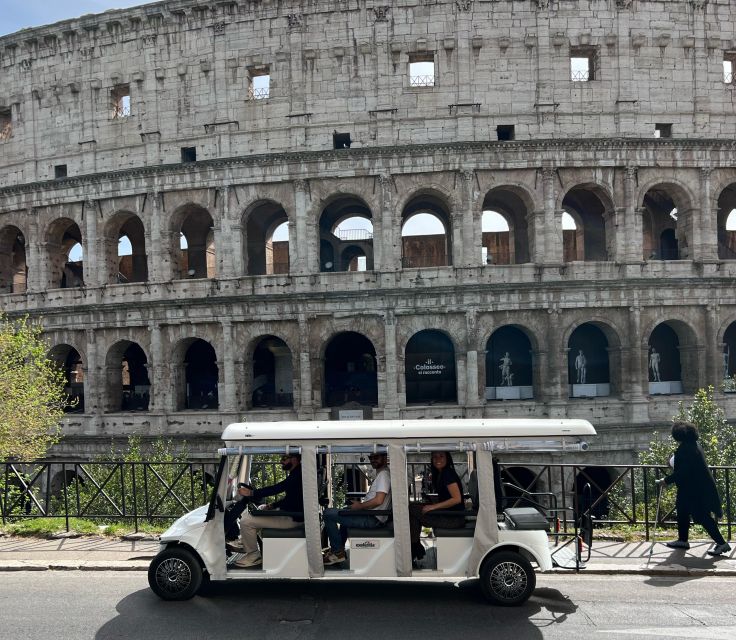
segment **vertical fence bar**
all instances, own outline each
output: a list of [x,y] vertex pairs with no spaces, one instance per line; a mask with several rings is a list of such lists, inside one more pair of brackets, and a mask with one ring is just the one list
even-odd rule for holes
[[150,506],[149,502],[148,481],[148,467],[149,463],[142,463],[143,467],[144,478],[144,500],[146,518],[147,516],[150,519]]
[[44,516],[50,516],[51,488],[51,465],[49,462],[46,466],[46,487],[44,503]]
[[648,543],[650,537],[649,526],[649,489],[648,491],[649,479],[648,468],[644,467],[642,470],[643,474],[643,491],[644,509],[645,531],[645,539]]
[[727,468],[725,471],[726,502],[727,526],[727,539],[731,541],[732,533],[732,519],[731,501],[730,482],[730,473],[731,469]]
[[121,508],[124,518],[127,514],[126,506],[125,475],[125,463],[119,463],[120,472],[121,494]]
[[62,462],[62,472],[64,491],[64,510],[66,530],[68,533],[69,529],[69,513],[68,490],[68,486],[66,470],[66,464]]
[[8,463],[4,463],[4,483],[3,492],[2,515],[2,522],[4,526],[6,523],[6,518],[10,515],[8,514],[6,515],[7,504],[8,498],[8,488],[9,484],[8,479]]
[[137,534],[139,530],[138,523],[138,513],[137,504],[138,500],[136,484],[136,471],[137,463],[133,462],[131,465],[131,486],[133,494],[133,498],[132,502],[133,508],[134,530]]

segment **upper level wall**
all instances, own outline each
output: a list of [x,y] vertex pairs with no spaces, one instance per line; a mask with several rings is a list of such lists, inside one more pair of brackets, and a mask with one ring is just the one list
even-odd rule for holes
[[[11,116],[11,132],[0,137],[0,186],[53,178],[55,165],[66,164],[70,176],[130,167],[180,162],[182,146],[196,146],[198,159],[295,150],[332,149],[332,131],[349,132],[356,147],[465,140],[495,140],[497,125],[514,125],[516,138],[653,137],[654,123],[672,123],[673,137],[736,137],[732,98],[733,84],[723,83],[723,55],[734,47],[736,26],[729,0],[398,0],[389,6],[366,0],[200,2],[180,0],[84,17],[0,37],[0,115]],[[435,55],[435,87],[410,87],[408,69],[410,55],[423,51]],[[570,82],[570,47],[590,47],[597,57],[594,81]],[[247,101],[248,68],[267,66],[271,74],[271,98]],[[110,91],[118,84],[130,84],[131,116],[112,119]]]

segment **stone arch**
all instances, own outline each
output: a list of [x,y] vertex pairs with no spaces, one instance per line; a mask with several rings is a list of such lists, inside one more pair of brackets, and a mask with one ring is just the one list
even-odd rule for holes
[[270,199],[261,199],[251,204],[243,213],[241,225],[244,233],[243,244],[245,251],[244,260],[247,275],[264,275],[285,274],[289,272],[289,247],[290,235],[287,231],[287,239],[274,239],[274,232],[285,223],[288,231],[290,221],[287,212],[280,203]]
[[27,286],[27,276],[28,272],[25,234],[16,225],[6,225],[0,231],[0,293],[25,293]]
[[407,405],[414,404],[457,403],[457,384],[455,354],[455,346],[452,339],[445,331],[436,329],[423,329],[413,334],[408,340],[404,349],[406,401]]
[[593,183],[584,183],[576,185],[569,189],[562,199],[562,209],[570,214],[576,222],[577,227],[575,231],[563,230],[563,259],[567,262],[576,260],[589,261],[604,261],[609,259],[609,252],[608,248],[611,241],[612,230],[607,228],[606,218],[613,210],[613,202],[607,189],[600,185]]
[[63,288],[84,287],[83,252],[80,260],[72,253],[83,246],[83,238],[79,225],[73,220],[65,217],[56,219],[48,226],[46,234],[46,256],[49,272],[49,288]]
[[361,333],[353,331],[343,331],[334,335],[324,344],[323,363],[323,407],[339,407],[349,405],[358,405],[374,407],[378,405],[377,353],[373,342]]
[[691,233],[693,198],[685,186],[673,181],[659,181],[642,191],[641,206],[643,217],[643,259],[648,260],[672,260],[687,259],[691,254],[689,246],[689,237]]
[[532,399],[534,395],[534,347],[528,329],[520,325],[506,324],[496,328],[487,339],[485,350],[486,355],[485,370],[486,377],[485,386],[485,400],[517,400]]
[[736,377],[736,320],[732,320],[723,330],[721,334],[722,336],[720,343],[722,356],[722,365],[719,374],[719,378],[728,382],[724,386],[724,390],[728,392],[736,392],[736,385],[733,381]]
[[[621,347],[616,333],[608,324],[598,321],[592,320],[578,323],[576,327],[569,332],[566,345],[568,356],[568,377],[570,397],[603,397],[611,395],[612,389],[619,386],[614,379],[611,354],[614,347]],[[615,369],[620,372],[620,366]]]
[[66,382],[64,390],[71,402],[65,408],[65,413],[85,413],[85,397],[86,365],[79,350],[67,343],[58,343],[48,351],[48,358],[56,363],[62,372]]
[[[533,199],[526,189],[513,185],[500,185],[489,190],[483,200],[481,214],[482,245],[485,250],[485,264],[518,264],[530,262],[528,221],[533,210]],[[486,211],[494,211],[503,217],[509,228],[508,232],[483,231],[483,216]]]
[[178,257],[173,261],[174,267],[174,277],[179,279],[192,278],[214,278],[216,274],[216,255],[214,239],[214,219],[208,210],[199,204],[188,203],[177,208],[171,219],[172,244],[171,249],[172,255]]
[[[357,258],[365,257],[365,270],[372,270],[374,261],[373,242],[373,215],[371,209],[362,198],[349,194],[333,194],[323,202],[318,223],[320,243],[320,271],[357,271]],[[367,221],[367,224],[356,225],[365,228],[339,229],[341,223],[354,218]]]
[[690,393],[697,389],[699,378],[699,367],[697,334],[689,324],[680,319],[668,319],[658,323],[648,335],[647,342],[648,347],[649,391],[650,395]]
[[143,348],[136,342],[127,339],[118,341],[111,346],[107,353],[105,366],[106,378],[106,395],[105,404],[107,412],[130,411],[147,411],[149,407],[151,384],[148,371],[148,358]]
[[189,337],[178,341],[174,347],[172,361],[174,369],[174,384],[177,410],[202,410],[217,411],[219,404],[219,368],[215,349],[210,341],[201,338]]
[[274,335],[261,335],[252,342],[252,390],[250,403],[253,408],[272,408],[293,407],[294,401],[295,371],[293,365],[292,351],[285,340]]
[[[111,283],[121,283],[144,282],[148,280],[148,269],[146,249],[146,233],[143,221],[137,214],[129,211],[117,211],[106,223],[104,233],[104,257],[107,275],[106,282]],[[127,252],[127,248],[124,244],[130,245],[130,253]],[[127,244],[123,241],[127,237]]]
[[718,196],[717,203],[717,228],[718,258],[724,260],[736,260],[736,182],[732,182],[723,188]]
[[[453,229],[451,201],[442,193],[433,189],[424,189],[414,192],[407,200],[402,210],[401,219],[402,253],[402,268],[414,268],[444,266],[452,266]],[[405,236],[404,232],[407,222],[419,215],[428,215],[438,220],[444,229],[443,234],[433,233],[419,235]]]

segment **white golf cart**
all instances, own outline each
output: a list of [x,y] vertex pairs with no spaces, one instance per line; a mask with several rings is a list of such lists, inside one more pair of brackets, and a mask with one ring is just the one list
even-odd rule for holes
[[[519,605],[533,592],[536,580],[532,562],[543,572],[552,568],[547,519],[534,509],[507,510],[501,519],[497,514],[492,457],[494,451],[545,452],[586,451],[585,439],[596,434],[591,424],[584,420],[454,420],[385,420],[338,422],[239,423],[228,426],[222,435],[225,442],[210,503],[178,519],[161,537],[161,549],[149,568],[149,584],[155,593],[165,600],[189,599],[209,580],[301,579],[306,580],[408,578],[417,575],[444,578],[479,577],[483,594],[496,605]],[[304,523],[292,529],[261,529],[263,565],[256,569],[236,569],[226,552],[224,519],[226,507],[234,500],[238,483],[250,480],[252,457],[259,454],[301,453],[304,513],[297,514]],[[388,453],[391,475],[392,508],[387,526],[375,529],[350,529],[346,562],[339,566],[324,568],[321,529],[320,482],[334,460],[384,451]],[[470,509],[460,515],[465,519],[462,528],[436,529],[423,540],[430,562],[413,568],[409,530],[410,469],[417,458],[427,462],[431,451],[453,451],[457,461],[464,454],[478,495]],[[285,515],[273,509],[272,515]]]

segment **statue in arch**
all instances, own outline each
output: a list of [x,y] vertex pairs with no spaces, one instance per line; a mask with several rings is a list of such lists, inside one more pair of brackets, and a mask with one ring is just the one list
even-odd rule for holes
[[729,369],[730,351],[730,347],[727,343],[723,352],[723,379],[726,380],[729,378]]
[[511,372],[511,368],[512,362],[508,352],[505,352],[504,356],[501,358],[499,367],[501,371],[502,386],[512,386],[513,376]]
[[586,384],[587,365],[587,361],[583,351],[579,350],[574,363],[575,368],[577,376],[577,384]]
[[661,382],[659,369],[660,359],[660,355],[653,346],[649,358],[649,367],[651,371],[651,374],[654,382]]

